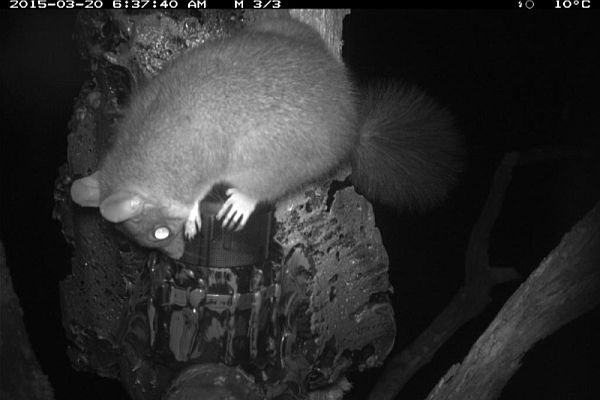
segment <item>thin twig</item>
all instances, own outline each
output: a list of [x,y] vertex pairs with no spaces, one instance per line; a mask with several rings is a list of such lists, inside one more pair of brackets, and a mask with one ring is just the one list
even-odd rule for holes
[[467,250],[465,266],[466,271],[465,284],[456,294],[448,305],[422,334],[407,348],[388,361],[385,370],[369,396],[371,400],[392,400],[416,372],[430,361],[439,348],[465,323],[483,311],[490,301],[489,292],[493,286],[511,279],[519,279],[519,274],[513,269],[497,269],[489,266],[488,247],[490,233],[501,209],[505,192],[511,180],[512,171],[519,157],[517,153],[512,153],[505,156],[495,175],[491,189],[481,214],[471,233]]

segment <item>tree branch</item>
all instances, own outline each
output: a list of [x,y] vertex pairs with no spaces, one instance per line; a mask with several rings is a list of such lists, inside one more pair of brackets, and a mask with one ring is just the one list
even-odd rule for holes
[[465,285],[459,290],[450,303],[423,333],[407,348],[386,362],[386,368],[370,395],[371,400],[392,400],[416,372],[430,361],[439,348],[465,323],[480,313],[490,302],[489,292],[494,285],[520,277],[515,270],[493,268],[489,266],[488,247],[490,233],[494,225],[501,208],[505,192],[511,180],[512,170],[518,159],[518,153],[511,153],[505,157],[495,173],[494,181],[481,215],[471,233],[466,255],[465,268]]
[[0,240],[0,398],[9,399],[54,400],[54,393],[47,377],[42,370],[30,342],[23,319],[23,311],[20,306],[18,298],[13,288],[9,269],[6,263],[4,248]]
[[520,366],[520,360],[533,344],[552,333],[560,327],[595,307],[600,303],[600,201],[562,240],[560,244],[544,259],[540,265],[511,297],[488,328],[474,345],[462,364],[453,366],[429,396],[427,400],[472,399],[484,400],[497,398],[505,384]]

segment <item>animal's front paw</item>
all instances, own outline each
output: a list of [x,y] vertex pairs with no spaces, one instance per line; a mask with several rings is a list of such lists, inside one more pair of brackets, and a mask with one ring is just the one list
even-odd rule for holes
[[187,239],[192,239],[201,228],[201,218],[199,210],[199,202],[196,202],[195,205],[190,212],[188,218],[185,223],[185,229],[184,234]]
[[217,220],[223,218],[222,225],[224,228],[231,229],[237,225],[236,231],[243,229],[253,211],[254,211],[258,201],[243,194],[236,189],[230,188],[225,192],[229,196],[219,211],[216,216]]

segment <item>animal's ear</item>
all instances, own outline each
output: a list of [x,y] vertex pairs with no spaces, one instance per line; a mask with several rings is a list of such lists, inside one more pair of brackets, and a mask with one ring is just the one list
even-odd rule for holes
[[100,205],[100,211],[103,217],[109,221],[114,223],[118,223],[132,218],[138,215],[143,211],[144,203],[144,199],[140,196],[130,192],[119,191],[106,198]]
[[98,207],[100,202],[100,187],[98,177],[99,171],[97,171],[91,175],[74,181],[70,190],[73,201],[81,206],[88,207]]

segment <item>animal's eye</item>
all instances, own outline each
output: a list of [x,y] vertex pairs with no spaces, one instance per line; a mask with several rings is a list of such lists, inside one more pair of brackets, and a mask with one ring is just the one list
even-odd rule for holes
[[154,238],[158,240],[163,240],[169,237],[170,235],[170,231],[168,227],[160,226],[156,228],[155,229],[153,233]]

